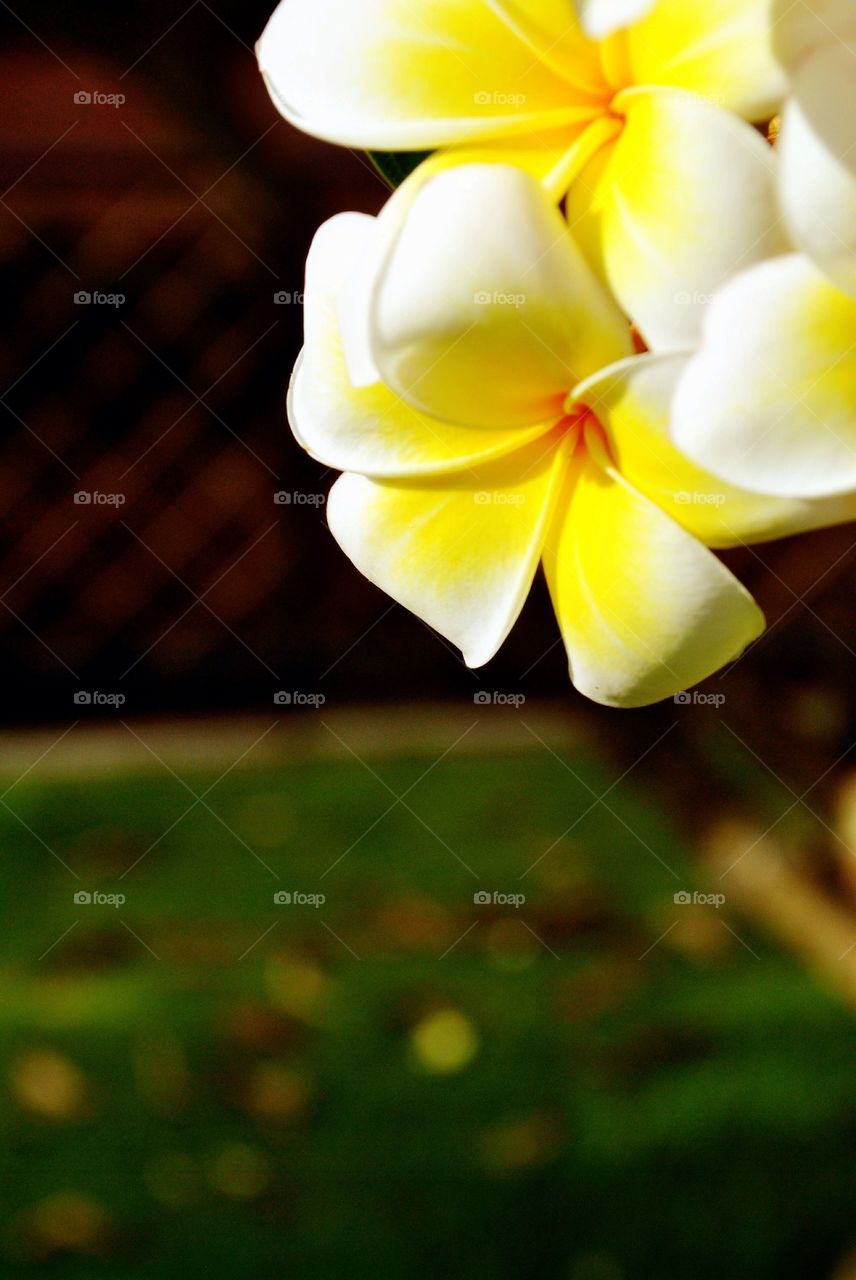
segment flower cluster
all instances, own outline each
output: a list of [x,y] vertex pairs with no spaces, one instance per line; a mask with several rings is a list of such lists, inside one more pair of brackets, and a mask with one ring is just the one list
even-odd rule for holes
[[321,138],[374,152],[415,152],[413,169],[376,218],[344,212],[319,229],[307,265],[304,348],[289,393],[293,433],[313,457],[343,473],[329,496],[332,535],[364,574],[460,648],[472,667],[488,662],[508,635],[542,564],[577,689],[606,706],[640,706],[685,690],[739,655],[765,627],[761,610],[713,551],[853,519],[856,505],[856,11],[853,0],[288,0],[282,0],[259,43],[260,67],[276,105],[293,124]]

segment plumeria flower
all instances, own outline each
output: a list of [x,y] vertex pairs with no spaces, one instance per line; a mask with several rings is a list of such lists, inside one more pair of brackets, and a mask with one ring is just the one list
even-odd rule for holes
[[372,150],[433,150],[422,178],[450,164],[491,161],[515,164],[537,177],[556,202],[567,196],[567,217],[589,262],[654,349],[670,349],[696,337],[706,297],[738,268],[783,250],[775,193],[773,151],[747,121],[766,121],[779,109],[786,77],[771,51],[770,0],[659,0],[654,4],[602,0],[585,11],[591,32],[604,30],[603,13],[632,24],[600,40],[588,39],[566,0],[324,0],[282,0],[258,44],[260,65],[273,99],[286,118],[309,133],[340,144]]
[[776,27],[776,49],[791,75],[792,92],[784,111],[779,137],[784,211],[795,243],[803,251],[751,267],[718,291],[707,314],[702,345],[681,379],[674,406],[673,435],[682,451],[733,482],[761,492],[788,497],[839,497],[855,516],[856,468],[856,80],[856,6],[852,0],[779,0],[781,9]]
[[667,697],[705,678],[740,653],[763,629],[763,617],[748,593],[704,544],[720,548],[834,521],[838,506],[756,497],[724,484],[682,457],[668,439],[668,408],[686,356],[634,355],[628,323],[588,266],[559,213],[531,177],[509,166],[477,165],[447,169],[422,186],[385,257],[367,316],[368,334],[356,343],[356,381],[350,370],[355,336],[347,283],[373,249],[379,221],[359,214],[342,214],[320,228],[309,256],[306,292],[306,340],[289,395],[290,422],[299,441],[321,463],[346,472],[330,491],[328,524],[342,548],[364,575],[460,648],[469,666],[486,664],[502,644],[523,606],[539,564],[543,565],[577,689],[603,705],[638,706]]
[[[768,494],[811,499],[856,492],[856,299],[838,288],[806,254],[791,254],[756,266],[732,279],[711,301],[700,349],[690,362],[677,389],[673,415],[673,439],[690,457],[736,484]],[[851,518],[856,517],[856,501],[851,500]]]
[[856,296],[856,4],[851,0],[802,0],[787,7],[777,25],[777,50],[789,73],[791,94],[784,110],[780,134],[782,200],[788,227],[797,245],[811,256],[840,288]]

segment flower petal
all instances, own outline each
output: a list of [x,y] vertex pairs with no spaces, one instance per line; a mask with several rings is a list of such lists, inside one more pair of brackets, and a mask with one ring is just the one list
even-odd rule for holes
[[460,648],[468,665],[474,668],[488,662],[506,638],[524,603],[538,565],[544,535],[567,464],[568,443],[557,430],[549,439],[541,440],[499,461],[478,466],[477,471],[403,485],[378,482],[356,475],[343,475],[334,486],[328,500],[328,526],[344,551],[366,577]]
[[[601,97],[607,88],[597,47],[582,28],[577,13],[581,6],[573,0],[487,0],[488,5],[508,24],[529,47],[537,59],[554,70],[579,91],[590,96]],[[597,4],[616,5],[616,0],[593,0]],[[632,4],[634,0],[617,0],[619,4]],[[583,0],[583,8],[591,5],[592,0]],[[637,6],[646,0],[635,0]]]
[[775,52],[781,63],[791,71],[795,70],[802,59],[814,49],[839,39],[850,40],[856,39],[856,9],[850,0],[774,0],[773,15],[773,43]]
[[671,86],[692,91],[755,122],[768,119],[775,114],[785,93],[785,77],[774,56],[772,46],[773,21],[772,0],[658,0],[650,14],[634,25],[628,34],[635,84]]
[[361,214],[341,214],[324,224],[316,235],[308,258],[305,303],[305,347],[293,377],[289,395],[289,419],[297,440],[319,461],[336,469],[363,472],[378,476],[407,476],[455,471],[518,448],[530,439],[549,430],[553,423],[524,432],[480,431],[427,418],[402,401],[375,378],[359,388],[352,384],[337,316],[337,301],[351,276],[372,253],[378,221]]
[[856,519],[856,494],[813,501],[765,496],[733,486],[697,465],[677,449],[669,435],[670,410],[680,380],[690,361],[687,355],[637,356],[619,363],[588,380],[574,392],[575,399],[589,406],[606,428],[617,470],[637,489],[708,547],[725,548],[765,541]]
[[856,296],[856,42],[833,41],[818,48],[804,60],[794,74],[793,95],[785,109],[780,138],[782,199],[788,224],[796,243],[843,289]]
[[545,571],[568,654],[572,681],[584,695],[607,706],[638,707],[665,699],[699,682],[736,657],[764,630],[764,618],[751,597],[716,557],[610,468],[604,456],[598,462],[590,449],[579,454],[546,542]]
[[[506,137],[435,151],[406,182],[421,185],[433,174],[449,168],[475,164],[502,164],[521,169],[537,180],[556,204],[563,200],[569,185],[569,174],[577,173],[598,145],[610,140],[620,132],[620,124],[603,117],[588,125],[574,125],[513,138]],[[403,186],[396,191],[396,197],[403,190]]]
[[583,28],[592,39],[603,39],[619,29],[629,26],[647,13],[658,0],[575,0]]
[[681,380],[673,408],[672,435],[678,446],[701,465],[748,489],[789,497],[821,497],[856,490],[856,301],[835,288],[806,256],[792,255],[755,266],[732,281],[715,297],[708,314],[702,346]]
[[440,418],[476,426],[523,427],[561,417],[565,395],[577,381],[632,350],[628,324],[589,269],[556,208],[527,174],[502,164],[453,167],[429,180],[417,194],[379,280],[373,310],[372,351],[385,382],[414,407]]
[[259,64],[274,102],[285,117],[305,131],[341,144],[372,149],[431,149],[444,144],[561,125],[581,114],[571,97],[567,83],[534,57],[524,41],[481,0],[348,0],[281,0],[258,44]]
[[695,341],[709,296],[731,274],[785,247],[775,190],[775,154],[755,130],[727,112],[686,93],[673,90],[629,90],[617,100],[626,114],[626,126],[618,141],[599,152],[571,188],[568,203],[568,221],[591,262],[598,268],[653,349],[676,349]]
[[375,235],[360,256],[359,269],[353,273],[338,300],[338,311],[350,374],[356,386],[377,381],[378,373],[370,347],[369,325],[372,295],[381,270],[418,194],[428,181],[441,173],[467,166],[504,165],[526,173],[539,184],[552,202],[557,204],[564,199],[569,183],[595,153],[618,135],[622,127],[620,121],[603,116],[589,124],[575,125],[514,138],[504,137],[438,150],[423,160],[393,192],[377,217]]

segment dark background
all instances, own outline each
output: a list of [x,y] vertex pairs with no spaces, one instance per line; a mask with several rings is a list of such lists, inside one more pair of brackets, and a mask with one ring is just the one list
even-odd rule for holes
[[[0,262],[5,322],[0,348],[0,592],[6,722],[65,720],[77,689],[122,690],[128,714],[269,707],[276,689],[323,690],[331,700],[470,698],[478,687],[519,689],[528,696],[555,696],[636,746],[662,718],[661,710],[604,718],[573,694],[547,595],[540,583],[505,649],[487,671],[473,676],[446,643],[360,578],[326,533],[323,505],[274,505],[276,491],[323,497],[333,478],[300,453],[285,424],[284,394],[302,332],[300,301],[277,306],[274,295],[300,293],[306,250],[320,221],[342,209],[378,210],[387,190],[365,156],[307,139],[280,120],[258,75],[252,48],[269,14],[269,3],[195,2],[73,7],[57,3],[0,10],[4,26]],[[786,761],[815,746],[845,751],[853,728],[853,563],[850,528],[738,554],[731,561],[769,613],[771,631],[733,672],[710,683],[749,730],[765,719],[765,752],[787,734]],[[80,489],[123,494],[122,507],[74,504]],[[120,307],[74,304],[79,290],[125,294]],[[125,94],[120,106],[75,103],[78,91]]]

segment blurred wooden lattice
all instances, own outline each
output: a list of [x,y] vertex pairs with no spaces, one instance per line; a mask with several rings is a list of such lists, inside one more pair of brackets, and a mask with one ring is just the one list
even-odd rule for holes
[[[0,633],[21,694],[29,681],[114,687],[131,665],[143,685],[204,671],[209,660],[241,681],[275,683],[285,640],[285,618],[276,596],[293,557],[283,510],[274,504],[286,453],[282,390],[300,326],[300,306],[276,304],[276,293],[299,291],[302,244],[291,250],[288,217],[240,162],[233,167],[155,100],[143,100],[139,79],[120,108],[77,103],[69,76],[18,56],[3,69],[13,109],[0,125],[3,137],[0,267],[4,296],[23,299],[0,350],[3,434],[0,443]],[[104,66],[89,66],[81,82],[111,93],[125,87]],[[75,502],[78,492],[121,495],[121,505]],[[80,293],[126,296],[122,305],[77,303]],[[285,244],[290,261],[272,255],[271,244]]]

